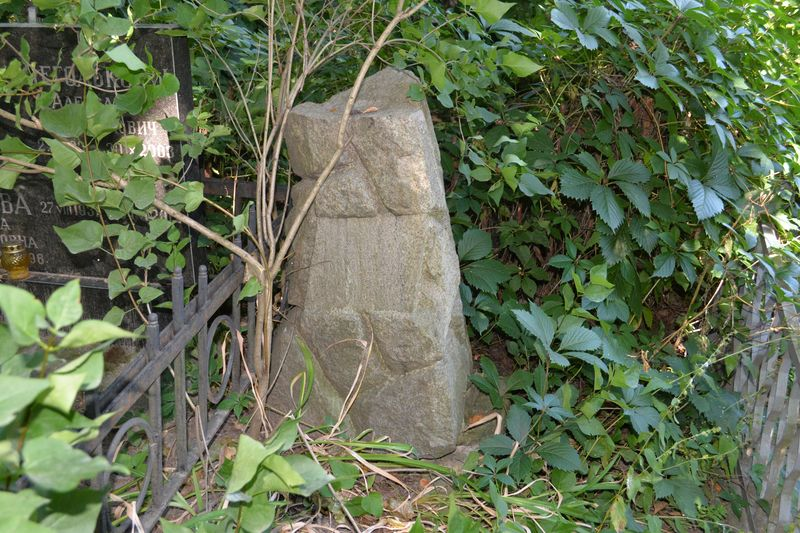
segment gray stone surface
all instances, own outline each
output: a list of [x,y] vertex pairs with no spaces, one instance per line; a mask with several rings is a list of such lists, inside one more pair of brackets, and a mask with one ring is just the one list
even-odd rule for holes
[[[352,430],[374,429],[375,437],[384,436],[414,445],[422,457],[438,457],[454,450],[463,427],[464,396],[471,359],[458,290],[460,274],[446,206],[438,149],[427,104],[406,98],[414,76],[389,68],[366,79],[347,130],[349,144],[302,225],[287,265],[289,304],[296,306],[275,333],[273,369],[283,367],[268,402],[277,408],[290,409],[297,392],[289,393],[290,382],[303,368],[302,356],[293,338],[301,336],[313,351],[316,370],[314,391],[306,413],[307,420],[319,422],[329,415],[335,420],[361,368],[363,380],[345,423]],[[286,141],[293,170],[303,178],[292,191],[295,206],[304,199],[334,152],[340,117],[348,95],[345,91],[323,104],[301,104],[291,112],[287,126]]]

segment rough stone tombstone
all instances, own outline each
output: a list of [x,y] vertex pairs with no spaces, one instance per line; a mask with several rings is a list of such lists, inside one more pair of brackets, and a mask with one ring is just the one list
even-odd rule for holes
[[[51,181],[48,176],[21,174],[13,190],[0,190],[0,243],[21,242],[28,248],[31,258],[31,276],[25,282],[14,282],[44,300],[55,288],[74,278],[80,278],[85,315],[100,319],[112,306],[108,296],[107,275],[117,268],[110,255],[98,250],[72,255],[64,245],[52,227],[65,227],[85,219],[97,219],[95,212],[82,206],[59,207],[55,201]],[[180,144],[169,141],[167,131],[156,121],[169,117],[184,118],[192,107],[191,80],[188,49],[185,40],[158,34],[168,26],[145,26],[134,29],[135,52],[140,58],[151,54],[156,69],[174,74],[181,84],[177,94],[162,99],[145,115],[123,117],[122,129],[103,141],[105,149],[127,150],[115,141],[124,135],[135,135],[142,139],[144,152],[151,155],[158,164],[172,164],[180,161]],[[61,79],[61,89],[53,103],[52,108],[83,101],[84,87],[81,77],[69,57],[77,42],[77,29],[68,28],[58,31],[44,24],[0,24],[0,33],[5,33],[10,44],[18,50],[23,37],[29,45],[31,62],[35,62],[38,75],[42,80]],[[127,89],[127,84],[102,68],[90,82],[103,103],[113,103],[114,97]],[[0,138],[10,135],[17,136],[29,146],[47,148],[39,135],[28,129],[19,130],[11,123],[0,119]],[[186,161],[185,179],[197,179],[199,175],[196,161]],[[17,55],[8,47],[1,47],[0,52],[0,65],[4,66]],[[191,252],[187,258],[187,271],[194,272]]]
[[[439,153],[427,104],[410,100],[406,95],[415,78],[405,72],[388,69],[365,79],[346,133],[351,142],[303,222],[288,267],[288,303],[294,307],[276,332],[271,366],[278,379],[268,402],[289,410],[298,397],[298,384],[290,391],[292,379],[305,368],[295,337],[301,337],[311,348],[315,365],[314,388],[306,410],[307,419],[320,420],[327,416],[336,419],[352,388],[359,389],[345,422],[354,430],[373,429],[376,436],[387,435],[396,441],[411,443],[423,457],[438,457],[453,450],[463,426],[463,402],[471,360],[459,293],[459,266],[446,205]],[[303,178],[292,190],[293,205],[301,204],[334,151],[342,111],[349,94],[345,91],[323,104],[302,103],[291,112],[285,134],[293,171]]]

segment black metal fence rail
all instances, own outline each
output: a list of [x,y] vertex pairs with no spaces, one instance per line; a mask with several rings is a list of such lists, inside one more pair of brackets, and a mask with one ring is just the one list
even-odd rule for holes
[[[234,257],[231,263],[209,282],[206,266],[200,267],[197,277],[197,294],[184,306],[184,283],[182,271],[178,268],[172,276],[172,321],[162,329],[156,314],[151,314],[146,329],[146,345],[109,386],[89,399],[89,408],[95,414],[114,413],[102,426],[99,436],[86,447],[93,455],[105,455],[112,463],[129,436],[144,434],[148,449],[147,468],[134,509],[143,529],[151,532],[174,496],[185,482],[232,410],[218,407],[227,394],[244,392],[251,384],[242,367],[242,358],[252,370],[255,358],[251,346],[240,335],[242,321],[240,295],[245,269],[240,258]],[[226,361],[219,383],[213,389],[209,373],[209,363],[213,349],[221,350],[222,339],[215,341],[218,332],[224,325],[230,332]],[[187,348],[195,339],[198,373],[196,394],[191,399],[187,394]],[[162,412],[162,382],[172,382],[174,397],[174,424],[165,427]],[[130,531],[132,526],[130,519],[115,527],[106,505],[99,526],[100,531]],[[251,299],[246,302],[247,334],[255,330],[255,302]],[[132,415],[143,408],[146,400],[147,418]],[[108,486],[112,477],[108,475],[97,481],[102,486]],[[229,302],[229,314],[220,314]],[[241,357],[241,346],[246,346],[245,358]],[[168,450],[164,442],[172,444]]]

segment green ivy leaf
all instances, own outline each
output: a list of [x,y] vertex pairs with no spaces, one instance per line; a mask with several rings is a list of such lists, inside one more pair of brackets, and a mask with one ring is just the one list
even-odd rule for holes
[[67,104],[56,110],[48,109],[43,109],[39,115],[39,119],[44,129],[62,138],[76,138],[82,135],[86,130],[87,126],[87,122],[85,110],[83,104]]
[[123,43],[108,51],[106,53],[109,58],[115,62],[124,64],[130,71],[138,71],[147,69],[147,65],[140,60],[133,52],[128,45]]
[[496,0],[472,0],[472,6],[474,10],[486,20],[489,24],[493,24],[499,21],[508,10],[516,4],[512,3],[503,2]]
[[74,254],[96,249],[101,247],[103,239],[103,228],[101,224],[93,220],[83,220],[65,228],[53,227],[53,228],[69,251]]
[[[35,151],[26,145],[16,137],[6,136],[0,142],[0,154],[25,163],[33,163],[36,159],[37,155]],[[0,189],[13,189],[21,170],[25,170],[25,167],[19,166],[9,162],[3,162],[0,168]]]
[[134,204],[137,209],[145,209],[152,205],[155,198],[155,179],[147,177],[134,177],[127,182],[124,193],[124,197],[129,198]]
[[628,199],[642,215],[649,218],[651,215],[651,207],[648,195],[642,187],[631,183],[623,182],[617,182],[617,184]]
[[508,52],[503,56],[502,65],[509,68],[513,73],[519,77],[527,77],[540,70],[545,67],[536,63],[526,56],[513,52]]

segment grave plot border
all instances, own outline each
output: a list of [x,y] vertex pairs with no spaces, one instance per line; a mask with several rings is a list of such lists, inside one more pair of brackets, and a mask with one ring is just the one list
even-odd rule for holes
[[[90,415],[111,414],[96,438],[83,448],[95,456],[105,455],[112,463],[130,436],[143,434],[148,448],[147,467],[135,508],[144,531],[152,531],[172,499],[191,474],[193,466],[199,461],[233,409],[219,406],[231,394],[241,394],[252,387],[247,372],[255,372],[259,360],[253,352],[253,343],[247,341],[255,328],[255,301],[252,297],[241,302],[239,297],[246,271],[241,259],[234,257],[229,265],[209,281],[206,266],[200,266],[196,296],[185,305],[183,272],[177,268],[172,277],[172,322],[161,328],[157,314],[151,313],[146,329],[146,344],[108,387],[86,399]],[[215,340],[215,334],[224,325],[231,333],[227,341],[226,362],[219,386],[215,390],[210,383],[209,372],[210,355],[215,347],[222,354],[223,339]],[[190,399],[187,393],[187,364],[188,346],[194,339],[198,362],[198,394]],[[175,397],[174,423],[166,425],[162,413],[162,382],[169,382]],[[100,532],[125,531],[131,529],[130,519],[114,527],[106,501],[98,526]],[[95,482],[100,487],[108,487],[113,479],[107,473]],[[146,403],[146,416],[136,415]],[[246,334],[241,334],[241,324],[246,321]]]

